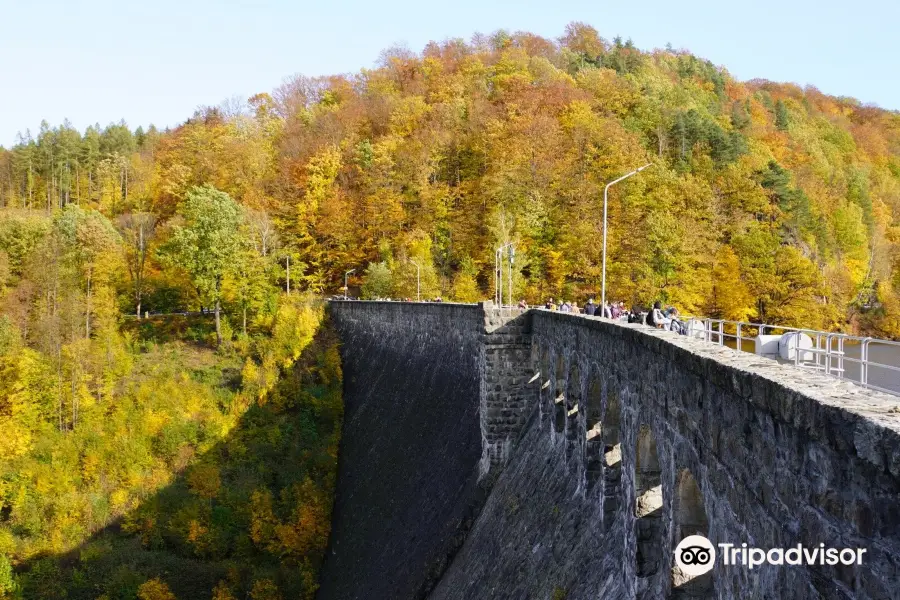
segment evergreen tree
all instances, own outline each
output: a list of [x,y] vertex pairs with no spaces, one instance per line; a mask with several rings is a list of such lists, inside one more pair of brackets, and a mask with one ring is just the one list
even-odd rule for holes
[[781,131],[787,131],[789,124],[789,114],[785,102],[779,98],[775,105],[775,124],[777,129]]

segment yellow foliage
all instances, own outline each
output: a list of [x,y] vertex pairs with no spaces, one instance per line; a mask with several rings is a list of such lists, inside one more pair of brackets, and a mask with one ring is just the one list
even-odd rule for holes
[[222,581],[213,589],[213,594],[211,600],[237,600],[237,598],[232,594],[230,589],[226,582]]
[[129,500],[129,492],[125,489],[119,489],[114,490],[110,496],[110,503],[113,508],[117,510],[121,510],[125,508]]
[[138,590],[138,596],[139,600],[177,600],[176,596],[172,593],[166,583],[157,578],[148,581],[141,585]]
[[151,408],[147,413],[144,420],[144,430],[150,435],[156,435],[170,420],[170,415],[162,411],[157,411]]
[[455,276],[452,291],[452,299],[458,302],[471,303],[478,302],[481,298],[481,293],[478,287],[477,282],[471,274],[460,272]]
[[31,431],[19,423],[12,417],[0,415],[0,430],[4,434],[0,438],[0,460],[6,460],[20,456],[26,453],[30,449],[32,441]]
[[306,202],[299,206],[301,217],[314,214],[320,203],[324,201],[329,194],[333,193],[333,187],[341,162],[340,150],[336,147],[331,147],[324,150],[310,160],[307,166],[306,191]]
[[209,500],[215,498],[218,493],[221,486],[220,473],[217,465],[206,463],[201,463],[190,468],[187,477],[188,484],[192,492],[199,497]]
[[208,533],[208,528],[195,519],[192,519],[189,523],[188,538],[187,536],[188,541],[192,542],[195,546],[200,547],[205,544],[204,536]]
[[609,112],[619,115],[624,115],[636,105],[640,99],[640,93],[631,82],[620,76],[613,69],[598,68],[596,69],[586,69],[579,72],[577,79],[578,86],[592,94],[598,109],[602,111]]
[[426,116],[430,110],[430,107],[421,96],[414,96],[405,98],[398,103],[391,116],[391,132],[395,135],[402,136],[407,136],[417,129],[420,123]]
[[263,489],[252,492],[251,501],[251,524],[250,535],[252,540],[259,546],[263,548],[268,547],[273,538],[278,521],[273,511],[271,493],[267,490]]
[[282,596],[276,584],[271,579],[261,579],[254,582],[254,584],[250,594],[251,600],[282,600]]
[[752,298],[741,277],[740,263],[738,258],[730,247],[722,246],[718,252],[712,274],[712,292],[704,308],[705,313],[711,317],[737,321],[747,320],[751,312]]
[[102,456],[97,453],[88,450],[83,456],[81,462],[82,477],[87,481],[92,482],[96,481],[102,466]]
[[326,547],[330,528],[328,517],[328,510],[318,491],[313,489],[312,481],[306,480],[302,486],[304,491],[299,498],[290,522],[277,525],[275,532],[280,543],[281,553],[298,558],[316,552],[320,552]]

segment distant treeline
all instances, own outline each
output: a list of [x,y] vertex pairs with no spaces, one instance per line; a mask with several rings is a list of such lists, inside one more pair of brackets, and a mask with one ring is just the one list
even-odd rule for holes
[[[294,286],[319,292],[337,292],[350,268],[350,286],[372,296],[414,297],[418,262],[424,296],[471,300],[492,295],[494,248],[507,241],[516,243],[514,295],[538,303],[550,296],[580,300],[597,291],[600,277],[600,201],[605,183],[649,161],[655,165],[611,191],[609,285],[613,299],[646,305],[657,298],[689,313],[826,328],[855,329],[882,336],[900,336],[900,115],[790,84],[735,81],[726,71],[688,53],[671,49],[643,52],[624,40],[604,41],[590,26],[574,23],[558,41],[520,32],[430,43],[420,55],[398,47],[384,52],[377,67],[351,75],[293,78],[271,94],[257,94],[246,103],[203,109],[173,131],[130,130],[123,124],[79,132],[67,125],[24,136],[13,149],[0,151],[0,204],[13,209],[58,210],[71,203],[97,210],[113,223],[128,213],[149,213],[161,224],[169,222],[192,187],[208,185],[231,195],[257,224],[261,243],[269,245],[283,287],[290,256]],[[149,254],[147,299],[154,309],[200,302],[194,289],[160,273],[161,263]]]

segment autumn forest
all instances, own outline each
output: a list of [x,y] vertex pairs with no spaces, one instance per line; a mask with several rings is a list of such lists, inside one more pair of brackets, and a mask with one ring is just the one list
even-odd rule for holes
[[558,40],[505,31],[427,45],[420,53],[397,47],[383,52],[375,67],[346,75],[291,78],[272,92],[200,109],[177,128],[132,128],[124,122],[78,130],[69,124],[43,125],[0,152],[0,592],[0,598],[170,599],[311,598],[327,541],[341,418],[341,362],[320,299],[341,291],[347,271],[350,294],[368,298],[415,297],[418,273],[423,296],[471,303],[493,295],[495,248],[515,243],[513,295],[534,304],[551,297],[583,301],[600,292],[602,192],[606,183],[646,163],[653,165],[610,192],[608,296],[629,305],[670,304],[689,314],[845,331],[900,340],[900,114],[782,82],[737,81],[724,69],[680,49],[640,50],[622,39],[605,40],[589,25],[572,23]]

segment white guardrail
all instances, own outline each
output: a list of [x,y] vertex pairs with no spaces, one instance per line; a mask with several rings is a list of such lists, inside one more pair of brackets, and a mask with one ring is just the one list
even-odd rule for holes
[[766,324],[691,317],[683,320],[689,336],[704,339],[708,342],[726,345],[726,340],[733,340],[735,349],[772,357],[773,352],[760,352],[760,348],[766,344],[766,336],[778,336],[777,349],[774,358],[855,383],[864,387],[900,396],[900,342],[861,336]]

